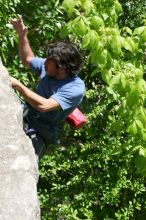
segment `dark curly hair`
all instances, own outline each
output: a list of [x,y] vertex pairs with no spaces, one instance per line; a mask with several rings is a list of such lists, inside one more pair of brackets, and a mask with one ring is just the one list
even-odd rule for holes
[[82,58],[81,54],[78,50],[76,46],[72,43],[68,42],[56,42],[54,43],[50,43],[48,46],[47,53],[46,51],[47,57],[47,59],[53,59],[56,63],[58,67],[65,69],[66,73],[70,75],[78,74],[80,72],[82,64]]

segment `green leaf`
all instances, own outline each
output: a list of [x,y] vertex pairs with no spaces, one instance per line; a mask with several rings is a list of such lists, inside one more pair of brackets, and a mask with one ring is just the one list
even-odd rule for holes
[[137,126],[138,127],[142,129],[143,129],[143,125],[141,121],[139,120],[135,120],[135,122]]
[[135,162],[139,173],[146,176],[146,149],[142,147],[139,149],[139,156],[136,157]]
[[139,95],[145,94],[146,90],[146,84],[145,80],[141,79],[138,81],[137,82],[135,85],[136,90],[139,92]]
[[127,37],[126,39],[129,44],[131,47],[133,52],[134,52],[136,48],[136,44],[135,43],[131,37]]
[[114,75],[111,79],[109,83],[111,87],[115,87],[113,86],[120,84],[121,74],[116,74],[118,75]]
[[121,40],[122,47],[126,49],[127,50],[132,51],[132,49],[128,42],[127,42],[126,38],[122,37],[121,36],[122,42]]
[[98,69],[94,69],[91,74],[92,77],[96,76],[98,72]]
[[98,48],[94,50],[91,54],[91,60],[90,58],[91,64],[95,64],[96,65],[100,67],[98,68],[102,68],[106,65],[107,59],[107,50],[105,49],[102,50],[101,48]]
[[92,50],[93,49],[94,51],[95,47],[98,47],[99,37],[97,33],[95,32],[97,31],[91,30],[86,34],[85,35],[82,42],[82,47],[85,48]]
[[115,3],[115,9],[117,13],[121,13],[123,10],[121,5],[117,0]]
[[146,176],[146,158],[142,157],[143,156],[138,156],[140,157],[136,158],[135,162],[137,167],[138,173],[140,173],[142,175]]
[[97,30],[100,28],[98,27],[104,26],[104,22],[102,18],[98,16],[93,16],[91,20],[91,28],[95,28],[93,29]]
[[63,8],[66,10],[69,15],[71,15],[74,11],[74,9],[76,5],[76,1],[74,0],[64,0],[62,4]]
[[142,34],[145,28],[145,26],[140,26],[142,27],[139,27],[135,29],[134,28],[133,35],[138,35]]
[[9,39],[11,43],[11,44],[14,48],[14,38],[13,37],[9,37]]
[[72,22],[73,24],[73,29],[76,35],[79,36],[84,36],[82,35],[86,34],[87,30],[87,28],[83,18],[79,16],[80,17],[78,17]]
[[82,48],[87,48],[90,43],[90,39],[91,41],[90,36],[90,32],[89,32],[86,34],[85,35],[82,42]]
[[139,150],[139,155],[141,156],[145,156],[145,149],[141,146]]
[[143,79],[143,69],[141,68],[136,68],[135,71],[135,79],[138,80]]
[[135,104],[136,106],[139,100],[140,94],[140,89],[136,84],[134,87],[133,85],[129,94],[128,93],[127,104],[130,108],[134,106]]
[[131,37],[124,38],[122,37],[121,39],[122,47],[126,49],[127,50],[132,51],[130,52],[134,52],[136,48],[136,44],[135,43],[132,39]]
[[146,25],[143,33],[143,36],[145,43],[146,41]]
[[106,13],[102,13],[102,17],[103,17],[105,21],[109,18],[109,15]]
[[81,6],[82,6],[85,11],[85,15],[89,15],[89,12],[90,14],[93,9],[94,9],[94,5],[92,1],[93,0],[82,0]]
[[114,69],[119,71],[120,69],[120,62],[119,64],[118,60],[114,59],[113,61],[113,65]]
[[132,30],[128,27],[124,27],[123,30],[124,30],[131,35],[132,35]]
[[132,134],[134,135],[137,134],[137,126],[135,122],[135,121],[128,127],[127,131]]
[[143,129],[141,132],[143,140],[146,141],[146,129]]
[[121,120],[117,120],[114,124],[114,127],[117,134],[119,134],[122,130],[123,124]]
[[129,150],[132,152],[132,153],[138,151],[136,150],[141,150],[139,149],[143,147],[141,145],[137,145],[139,146],[136,146]]
[[[122,90],[124,90],[126,87],[128,83],[126,79],[125,75],[122,74],[120,80],[120,82]],[[119,89],[120,89],[120,88],[119,87]]]
[[94,48],[99,46],[97,45],[99,41],[99,37],[96,31],[92,30],[90,32],[90,48],[92,49],[96,49]]
[[61,39],[62,38],[66,38],[64,37],[68,36],[72,29],[72,21],[68,22],[67,24],[63,26],[60,32]]
[[141,106],[139,112],[139,118],[142,120],[145,125],[146,123],[146,112],[144,108],[144,107]]
[[114,95],[115,94],[112,88],[111,87],[107,87],[106,89],[108,93]]
[[118,35],[113,35],[111,43],[111,48],[114,54],[117,55],[121,54],[122,50],[121,49],[121,37]]
[[116,148],[112,151],[112,155],[115,156],[121,154],[122,152],[123,151],[121,146]]
[[[111,70],[105,70],[101,72],[101,74],[103,81],[107,83],[108,85],[112,77],[112,73]],[[108,89],[109,88],[113,91],[112,88],[109,87],[108,86],[107,91],[110,93]]]
[[11,28],[9,29],[13,29],[13,25],[9,23],[5,25],[7,26],[5,27]]

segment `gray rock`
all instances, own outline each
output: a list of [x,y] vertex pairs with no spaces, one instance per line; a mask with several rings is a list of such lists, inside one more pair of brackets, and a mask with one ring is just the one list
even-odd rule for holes
[[8,73],[6,68],[5,68],[0,61],[0,220],[40,220],[40,214],[39,203],[37,193],[38,169],[37,160],[33,147],[29,138],[25,134],[23,130],[22,123],[22,110],[20,102],[18,98],[15,94],[13,90],[10,86],[10,81]]

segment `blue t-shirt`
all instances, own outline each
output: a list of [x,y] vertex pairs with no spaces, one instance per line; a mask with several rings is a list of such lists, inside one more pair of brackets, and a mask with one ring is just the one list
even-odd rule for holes
[[85,87],[84,82],[77,76],[79,75],[68,76],[64,79],[62,80],[58,80],[51,77],[47,75],[46,74],[44,63],[45,59],[41,58],[33,57],[30,63],[30,65],[31,69],[36,73],[40,75],[40,81],[36,89],[36,93],[45,98],[49,98],[51,97],[59,103],[62,109],[49,111],[48,112],[42,113],[30,106],[30,115],[36,119],[44,123],[45,124],[51,125],[51,130],[53,125],[53,127],[56,127],[59,122],[66,119],[66,118],[81,102],[83,98]]

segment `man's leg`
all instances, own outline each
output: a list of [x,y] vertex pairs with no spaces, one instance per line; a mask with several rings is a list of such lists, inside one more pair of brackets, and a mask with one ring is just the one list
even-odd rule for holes
[[47,146],[46,148],[46,145],[39,135],[34,132],[29,132],[31,133],[27,133],[27,134],[31,140],[35,151],[35,153],[38,157],[38,161],[39,160],[44,156]]
[[28,109],[26,104],[24,103],[22,103],[23,113],[23,128],[27,136],[29,136],[30,140],[31,139],[35,152],[35,153],[38,157],[38,160],[40,160],[43,156],[46,150],[46,146],[44,142],[41,138],[36,132],[35,129],[31,128],[29,125],[29,123],[27,119]]

